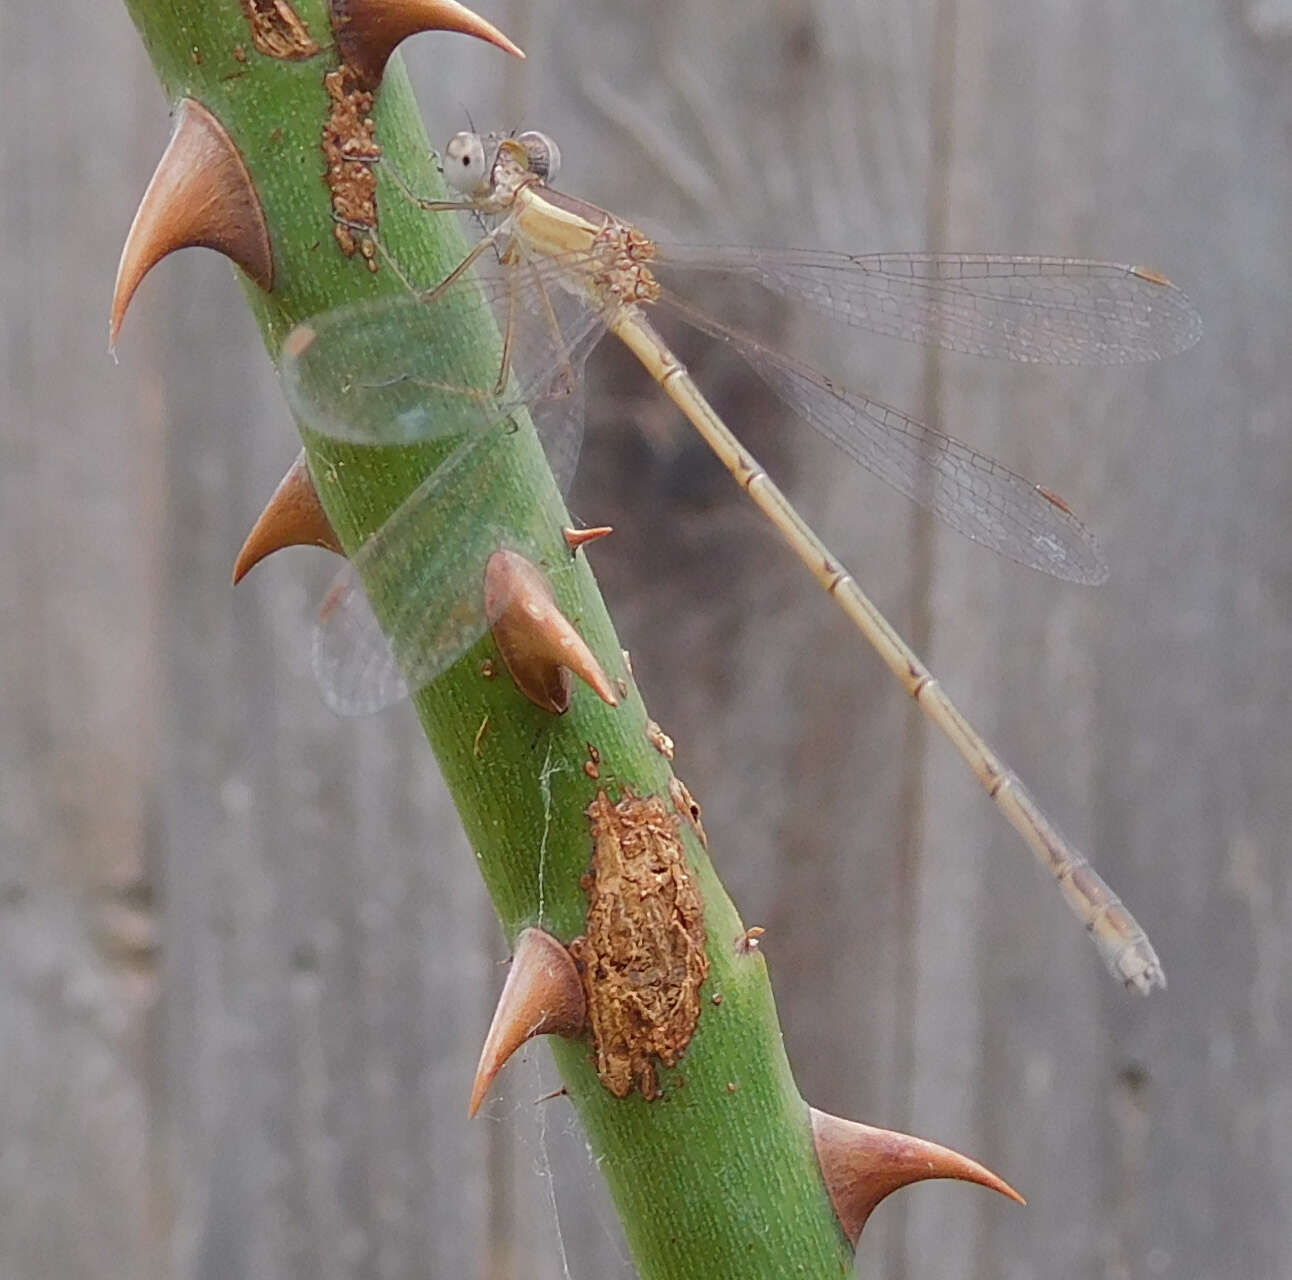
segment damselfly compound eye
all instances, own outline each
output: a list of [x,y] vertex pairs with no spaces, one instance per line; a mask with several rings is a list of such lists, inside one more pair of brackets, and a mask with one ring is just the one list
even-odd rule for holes
[[444,156],[444,177],[453,188],[468,194],[477,193],[485,187],[487,178],[484,146],[479,135],[469,132],[460,132],[453,137],[446,146]]
[[547,181],[555,177],[559,170],[561,162],[561,155],[559,147],[551,137],[539,131],[528,131],[520,133],[515,140],[524,150],[527,156],[529,169],[541,179]]

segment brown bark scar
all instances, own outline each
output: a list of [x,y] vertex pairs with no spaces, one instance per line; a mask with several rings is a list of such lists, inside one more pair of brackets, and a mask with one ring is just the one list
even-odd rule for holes
[[659,753],[669,760],[673,760],[675,752],[675,745],[671,737],[664,732],[657,722],[649,720],[647,724],[646,733],[647,738]]
[[648,1101],[659,1096],[658,1065],[675,1065],[690,1042],[700,1018],[700,990],[709,969],[701,895],[685,857],[676,819],[661,796],[638,797],[628,789],[617,804],[601,789],[586,811],[594,841],[593,867],[581,882],[588,896],[587,932],[569,945],[583,981],[598,1076],[612,1095],[626,1099],[636,1088]]
[[702,846],[707,850],[709,846],[706,832],[702,823],[702,812],[701,807],[691,794],[685,783],[675,775],[670,779],[669,788],[670,797],[678,814],[691,825]]
[[381,148],[375,137],[375,124],[372,118],[373,92],[363,89],[353,69],[344,65],[326,74],[323,81],[332,104],[324,129],[322,146],[326,163],[325,179],[331,194],[332,208],[337,221],[334,234],[341,251],[348,257],[359,254],[367,260],[370,270],[377,271],[375,240],[355,231],[361,227],[377,229],[377,178],[372,161],[381,157]]
[[311,36],[307,26],[287,0],[240,0],[249,25],[253,43],[258,52],[269,57],[286,60],[302,60],[313,56],[320,51],[320,46]]

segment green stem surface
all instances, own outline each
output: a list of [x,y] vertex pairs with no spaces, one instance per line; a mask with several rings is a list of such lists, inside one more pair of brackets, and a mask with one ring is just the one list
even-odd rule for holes
[[[820,1178],[807,1113],[788,1068],[763,958],[734,946],[744,928],[697,837],[682,823],[686,848],[704,900],[710,962],[698,1029],[678,1067],[661,1072],[662,1098],[617,1100],[599,1082],[586,1043],[552,1040],[556,1061],[621,1214],[637,1268],[644,1280],[776,1280],[846,1276],[853,1260]],[[613,710],[577,681],[571,710],[556,718],[526,702],[505,674],[484,679],[481,664],[496,653],[488,636],[415,700],[418,714],[451,792],[507,937],[538,923],[566,942],[583,932],[587,901],[579,880],[590,867],[593,844],[585,811],[598,790],[669,796],[670,764],[647,739],[648,718],[591,572],[581,554],[576,572],[559,575],[558,598],[613,680],[625,680],[629,696]],[[270,295],[243,281],[272,359],[292,327],[313,314],[404,287],[392,272],[342,255],[335,240],[320,137],[330,107],[323,76],[339,64],[324,0],[302,0],[297,9],[322,51],[298,62],[256,53],[239,0],[126,0],[171,103],[194,97],[219,119],[243,155],[264,208],[275,253],[275,285]],[[346,548],[354,549],[376,530],[436,464],[434,448],[359,448],[306,434],[305,441],[326,509]],[[486,486],[502,527],[525,523],[551,564],[569,558],[560,530],[570,521],[534,432],[526,425],[493,449]],[[423,213],[381,184],[380,241],[411,279],[425,285],[442,278],[468,249],[457,217]],[[435,193],[440,182],[402,64],[393,58],[372,113],[384,155],[417,190]],[[487,335],[463,332],[456,348],[441,352],[447,377]],[[461,35],[424,35],[452,57]],[[598,780],[584,771],[591,743],[600,755]]]

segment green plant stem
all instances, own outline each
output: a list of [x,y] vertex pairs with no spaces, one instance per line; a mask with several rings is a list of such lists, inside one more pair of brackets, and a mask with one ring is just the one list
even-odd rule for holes
[[[853,1258],[820,1180],[807,1115],[788,1068],[763,958],[734,947],[743,927],[698,839],[683,825],[687,851],[703,895],[711,965],[698,1030],[677,1068],[662,1072],[663,1098],[617,1100],[599,1082],[585,1043],[552,1041],[559,1069],[622,1216],[636,1265],[645,1280],[775,1280],[848,1275]],[[566,942],[583,931],[587,902],[579,881],[590,865],[592,842],[585,810],[599,789],[669,795],[670,766],[647,738],[647,716],[591,573],[580,555],[576,572],[560,575],[559,599],[613,679],[626,680],[630,695],[614,710],[577,682],[570,712],[555,718],[524,701],[508,677],[484,679],[481,662],[495,651],[488,637],[415,700],[422,724],[452,794],[507,936],[538,923]],[[402,288],[394,273],[342,255],[335,241],[320,140],[329,104],[322,77],[338,64],[323,0],[303,0],[298,10],[323,50],[303,61],[283,61],[256,53],[238,0],[126,0],[171,103],[190,96],[210,108],[239,147],[263,204],[273,244],[276,276],[271,295],[243,281],[272,359],[292,326],[318,312]],[[306,434],[306,444],[325,506],[344,544],[352,550],[375,531],[435,465],[434,449],[348,447]],[[525,426],[491,454],[487,488],[504,524],[523,520],[540,535],[544,556],[554,563],[569,556],[560,533],[569,518],[532,429]],[[380,240],[410,278],[423,284],[439,280],[467,249],[456,217],[424,214],[382,185]],[[373,110],[382,152],[417,189],[433,194],[439,182],[401,62],[394,58]],[[482,336],[462,333],[459,347],[440,353],[448,371]],[[460,35],[423,35],[452,57]],[[591,743],[600,753],[600,778],[585,773]]]

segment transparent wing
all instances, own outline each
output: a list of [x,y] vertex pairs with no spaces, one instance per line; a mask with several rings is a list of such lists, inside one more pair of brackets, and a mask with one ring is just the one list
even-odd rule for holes
[[[478,522],[483,505],[467,480],[477,436],[528,404],[562,482],[572,477],[583,420],[583,365],[607,322],[581,298],[580,275],[599,260],[576,254],[513,266],[494,278],[465,278],[426,302],[410,294],[328,313],[301,326],[284,345],[283,378],[294,410],[314,430],[358,444],[401,444],[448,436],[467,440],[342,571],[321,612],[314,663],[327,703],[342,714],[361,714],[387,705],[438,675],[483,633],[481,586],[484,564],[509,534]],[[1184,295],[1159,277],[1136,268],[1078,260],[923,254],[851,256],[808,251],[672,249],[662,256],[666,263],[751,277],[775,291],[857,327],[979,354],[1053,363],[1112,362],[1153,358],[1191,345],[1201,331],[1199,319]],[[736,347],[780,396],[844,452],[971,539],[1029,566],[1078,582],[1102,582],[1108,570],[1091,534],[1054,498],[993,460],[888,406],[858,394],[675,301],[682,318]],[[498,322],[493,340],[464,349],[461,334],[478,331],[482,308]],[[379,624],[361,582],[379,599],[399,602]]]
[[1187,297],[1168,280],[1145,268],[1074,258],[942,253],[888,253],[852,255],[824,251],[661,245],[662,264],[745,277],[797,303],[863,330],[956,351],[1023,362],[1053,364],[1122,364],[1156,359],[1191,347],[1201,335],[1201,319]]
[[839,386],[816,370],[779,354],[749,336],[721,324],[671,296],[665,304],[684,321],[735,347],[784,402],[851,458],[965,536],[1013,560],[1065,580],[1092,585],[1107,580],[1107,565],[1092,534],[1055,498],[995,460],[889,406]]
[[[283,346],[282,377],[289,404],[308,428],[339,440],[366,445],[398,445],[469,434],[505,419],[523,405],[532,406],[551,436],[543,442],[558,459],[578,452],[560,433],[581,428],[581,416],[568,408],[578,403],[578,383],[587,354],[604,331],[605,320],[561,286],[573,265],[555,260],[540,267],[521,264],[491,278],[466,277],[427,301],[409,293],[346,307],[312,318],[292,332]],[[463,337],[481,333],[481,311],[494,319],[485,341]]]
[[[338,573],[319,610],[313,656],[315,674],[327,705],[339,715],[365,715],[397,702],[447,669],[484,633],[483,578],[489,555],[504,545],[534,556],[521,535],[481,520],[492,469],[486,466],[486,451],[503,437],[501,431],[470,436],[410,497]],[[383,602],[380,621],[369,601]]]
[[[518,296],[530,309],[528,321],[517,328],[514,358],[522,384],[542,387],[542,394],[530,402],[531,415],[560,489],[567,490],[575,475],[584,429],[585,403],[585,367],[588,356],[605,332],[605,318],[593,314],[581,297],[561,285],[573,265],[568,260],[554,259],[546,275],[536,263],[522,266],[523,286]],[[547,383],[542,381],[546,369]]]
[[586,360],[586,352],[577,365],[573,388],[566,396],[550,397],[531,405],[532,419],[544,444],[549,463],[558,485],[563,493],[567,492],[576,473],[584,431],[586,401],[584,367]]
[[[313,654],[314,670],[326,704],[340,715],[365,715],[397,702],[441,673],[483,634],[482,581],[487,557],[504,544],[529,553],[520,534],[481,522],[481,513],[502,507],[488,492],[477,449],[501,446],[507,436],[497,427],[521,405],[529,405],[558,481],[564,489],[573,477],[583,428],[583,374],[587,356],[604,331],[604,321],[561,285],[571,263],[554,261],[543,270],[521,264],[499,278],[462,281],[427,303],[409,295],[337,310],[302,325],[284,344],[283,377],[292,406],[310,428],[354,444],[397,444],[456,437],[463,442],[338,573],[320,609]],[[497,343],[463,353],[460,333],[478,330],[481,308],[499,320]],[[498,389],[505,341],[509,376],[505,389]],[[379,621],[367,593],[389,603]],[[453,382],[441,376],[441,363],[456,368]]]
[[335,714],[348,717],[372,714],[409,697],[409,689],[391,648],[371,608],[357,572],[348,560],[334,579],[320,607],[314,635],[312,666],[324,702]]

